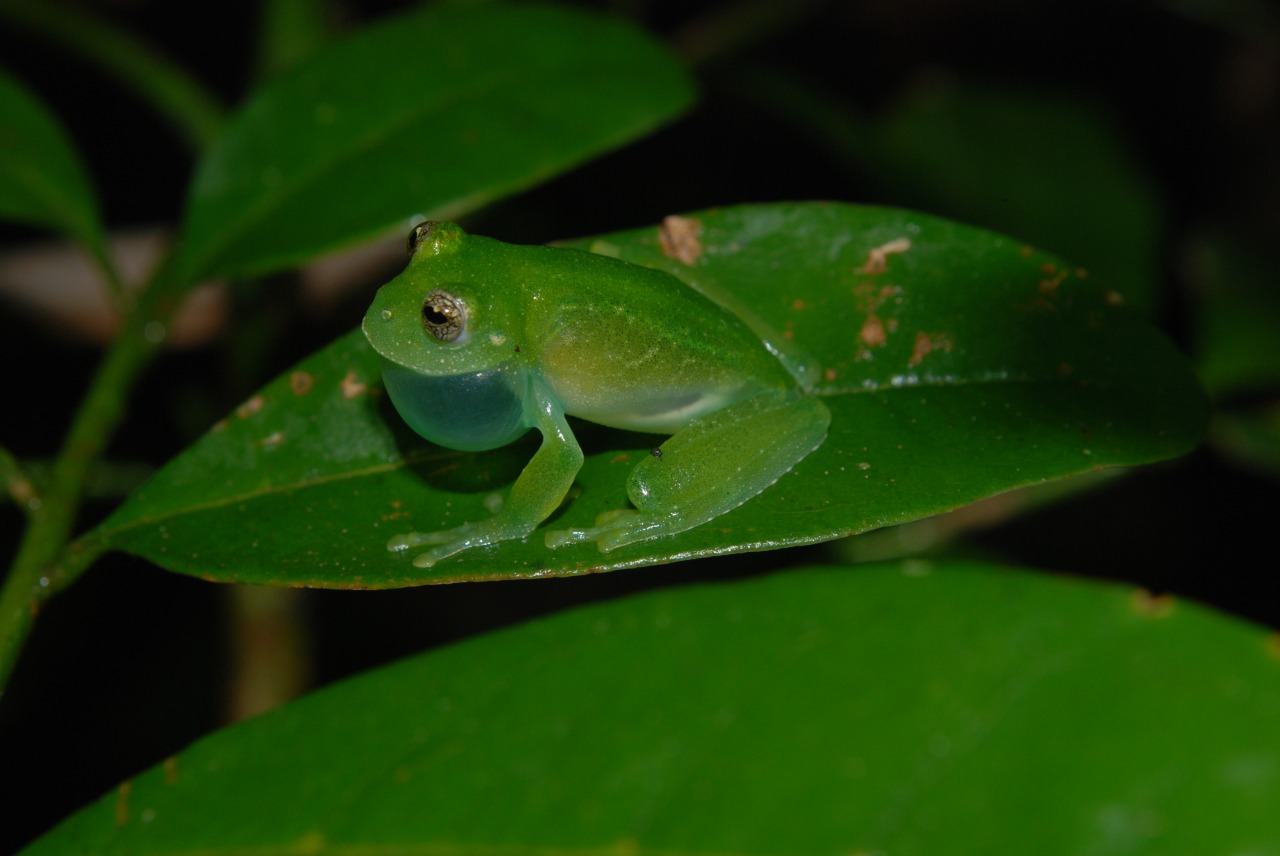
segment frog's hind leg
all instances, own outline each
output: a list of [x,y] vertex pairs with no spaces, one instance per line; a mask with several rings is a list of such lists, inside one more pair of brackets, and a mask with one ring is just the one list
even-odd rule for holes
[[824,441],[830,421],[829,409],[817,398],[779,392],[761,394],[695,420],[664,443],[653,457],[645,457],[631,473],[628,492],[636,510],[620,510],[602,514],[593,528],[549,532],[546,537],[547,546],[556,547],[575,542],[595,541],[602,552],[651,538],[683,532],[726,513],[769,487]]

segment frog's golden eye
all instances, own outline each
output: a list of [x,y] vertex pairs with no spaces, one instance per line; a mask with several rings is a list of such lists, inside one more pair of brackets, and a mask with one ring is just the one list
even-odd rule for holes
[[408,254],[412,257],[418,248],[429,236],[437,224],[433,221],[424,221],[414,226],[410,232],[407,241]]
[[422,312],[424,327],[432,337],[442,342],[453,342],[462,334],[466,320],[466,313],[464,305],[457,297],[443,290],[437,289],[429,292],[424,301]]

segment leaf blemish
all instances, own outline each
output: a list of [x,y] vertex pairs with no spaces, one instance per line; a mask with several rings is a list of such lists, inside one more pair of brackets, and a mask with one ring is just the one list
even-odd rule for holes
[[[1040,280],[1038,287],[1039,292],[1044,295],[1049,296],[1055,295],[1059,287],[1069,274],[1067,270],[1061,270],[1054,274],[1050,278]],[[1048,274],[1052,274],[1053,268],[1052,264],[1046,263],[1042,268],[1042,272]],[[1047,271],[1043,270],[1046,266],[1050,269]]]
[[311,390],[314,384],[314,377],[309,373],[301,371],[296,371],[290,374],[290,388],[294,394],[300,396],[304,395]]
[[1147,618],[1165,618],[1173,612],[1176,600],[1172,595],[1164,594],[1157,595],[1145,589],[1137,589],[1131,594],[1130,602],[1133,609],[1139,616]]
[[856,273],[873,275],[886,272],[888,268],[887,260],[889,255],[908,251],[912,246],[909,238],[899,237],[872,249],[868,252],[867,259],[861,267],[855,269]]
[[859,340],[868,347],[883,347],[887,341],[887,336],[884,322],[875,313],[868,315],[859,333]]
[[954,346],[949,337],[943,333],[930,333],[921,331],[917,333],[914,341],[912,354],[908,361],[908,366],[917,366],[933,351],[951,352]]
[[354,371],[349,371],[340,382],[341,391],[344,398],[351,399],[363,394],[368,389],[367,385],[360,381]]
[[242,419],[246,419],[262,410],[265,404],[265,399],[260,395],[255,395],[240,405],[235,412],[237,416]]
[[674,215],[663,218],[659,231],[659,240],[663,254],[691,267],[701,257],[703,250],[700,240],[702,225],[699,220]]
[[166,758],[163,764],[166,784],[171,785],[176,784],[178,780],[178,761],[177,757],[171,755]]
[[282,445],[285,439],[284,433],[277,431],[263,438],[260,443],[265,449],[274,449]]
[[117,798],[115,808],[115,822],[117,827],[122,827],[128,822],[129,816],[129,799],[131,792],[132,784],[131,780],[127,780],[120,784],[117,790]]

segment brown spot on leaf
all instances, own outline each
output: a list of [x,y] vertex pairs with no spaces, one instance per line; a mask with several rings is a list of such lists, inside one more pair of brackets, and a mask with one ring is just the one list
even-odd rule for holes
[[878,286],[868,280],[855,285],[852,289],[852,293],[855,299],[855,305],[858,311],[869,314],[875,312],[886,303],[902,295],[902,287],[895,285],[888,285]]
[[703,250],[700,240],[702,225],[700,221],[671,214],[663,219],[659,232],[659,239],[663,254],[691,266],[700,258]]
[[631,454],[623,452],[617,455],[610,459],[609,463],[614,464],[623,463],[629,460]]
[[953,350],[953,344],[948,336],[943,333],[930,333],[922,331],[917,333],[914,341],[912,354],[908,361],[909,366],[918,366],[931,353],[935,351],[949,352]]
[[366,392],[368,388],[367,385],[360,381],[354,371],[349,371],[343,378],[340,383],[342,394],[344,398],[349,399],[354,398]]
[[824,380],[829,383],[833,382],[837,379],[838,375],[837,371],[831,367],[824,370]]
[[1122,293],[1112,290],[1108,290],[1104,295],[1104,300],[1108,306],[1115,307],[1120,307],[1125,305],[1126,301]]
[[859,340],[868,347],[883,347],[887,341],[885,326],[881,319],[876,314],[869,314],[864,322],[859,334]]
[[170,785],[176,784],[178,780],[178,757],[170,755],[164,760],[163,765],[166,783]]
[[[1053,275],[1050,278],[1042,280],[1038,283],[1038,288],[1041,294],[1051,296],[1056,294],[1059,287],[1069,274],[1069,272],[1065,270],[1058,271],[1056,274],[1052,274],[1053,270],[1052,265],[1047,265],[1050,269],[1045,273]],[[1041,266],[1043,272],[1045,266]]]
[[132,784],[131,780],[126,780],[117,787],[117,798],[115,806],[115,823],[117,827],[122,827],[128,822],[129,816],[129,799],[131,794]]
[[263,438],[260,443],[264,448],[271,449],[277,448],[282,445],[285,439],[284,433],[277,431]]
[[883,273],[888,269],[887,259],[889,255],[908,251],[911,247],[911,239],[904,237],[899,237],[872,249],[868,252],[867,259],[861,267],[855,269],[855,273],[873,275]]
[[791,305],[791,308],[796,311],[802,311],[808,308],[806,302],[801,299],[794,299]]
[[265,404],[265,399],[260,395],[255,395],[240,405],[235,412],[238,417],[242,419],[246,419],[262,410]]
[[1165,618],[1173,612],[1176,601],[1172,595],[1164,594],[1157,595],[1145,589],[1135,589],[1131,595],[1130,600],[1131,605],[1135,612],[1145,618]]
[[311,390],[314,384],[314,379],[312,375],[306,372],[296,371],[290,374],[290,387],[293,393],[299,396],[304,395]]
[[1024,257],[1028,257],[1031,256],[1033,252],[1033,248],[1029,245],[1024,245],[1020,247],[1019,253]]

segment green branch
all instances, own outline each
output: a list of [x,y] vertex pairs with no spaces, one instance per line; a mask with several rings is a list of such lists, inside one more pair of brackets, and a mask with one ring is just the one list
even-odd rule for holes
[[157,337],[145,335],[149,325],[158,319],[168,319],[173,309],[171,282],[160,280],[169,270],[164,267],[144,290],[121,332],[101,364],[64,440],[39,503],[29,509],[29,523],[0,593],[0,696],[42,604],[77,578],[106,547],[96,541],[69,542],[90,469],[98,461],[122,419],[130,390],[146,365],[158,350]]
[[14,456],[5,447],[0,447],[0,488],[11,497],[16,504],[25,511],[29,511],[39,500],[32,481]]

